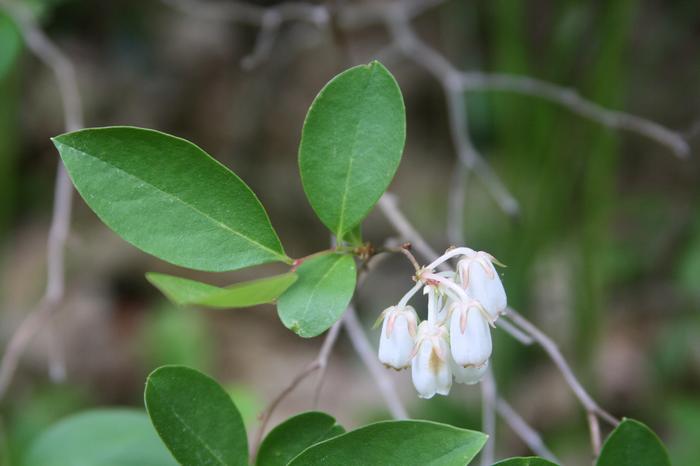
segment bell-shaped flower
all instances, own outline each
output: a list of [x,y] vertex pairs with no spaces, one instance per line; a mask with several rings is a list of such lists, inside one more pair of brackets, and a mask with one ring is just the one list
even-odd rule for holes
[[382,313],[383,321],[378,354],[379,360],[385,365],[398,370],[406,368],[410,365],[415,345],[418,317],[413,307],[409,306],[402,307],[392,306]]
[[452,357],[458,366],[478,368],[486,364],[492,353],[492,343],[489,325],[489,315],[477,300],[466,303],[457,303],[453,306],[450,324],[450,344]]
[[482,251],[480,251],[469,255],[465,255],[458,263],[457,268],[461,284],[469,296],[481,303],[491,317],[491,322],[495,321],[502,312],[504,312],[507,306],[507,300],[505,290],[498,274],[494,266],[494,262],[500,265],[491,255]]
[[453,358],[450,358],[451,369],[454,377],[454,382],[470,385],[480,382],[488,368],[488,361],[481,366],[477,367],[472,366],[462,367],[455,362]]
[[420,398],[432,398],[435,394],[448,395],[452,382],[452,374],[449,361],[450,357],[449,350],[447,330],[444,326],[438,325],[428,321],[423,321],[419,326],[415,354],[412,361],[412,380]]

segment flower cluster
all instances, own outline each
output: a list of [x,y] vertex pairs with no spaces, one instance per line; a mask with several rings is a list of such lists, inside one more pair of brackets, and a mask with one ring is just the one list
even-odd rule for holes
[[[479,382],[486,371],[492,351],[490,328],[507,307],[505,291],[493,264],[502,265],[489,254],[464,247],[451,249],[427,266],[418,270],[415,276],[416,285],[403,296],[397,305],[384,309],[378,321],[383,319],[379,348],[379,360],[386,366],[399,370],[411,367],[413,383],[420,397],[429,399],[436,394],[447,395],[453,382],[471,384]],[[428,319],[420,322],[416,312],[407,302],[421,289],[428,298]],[[437,266],[453,258],[458,259],[456,270],[443,272],[435,272]]]

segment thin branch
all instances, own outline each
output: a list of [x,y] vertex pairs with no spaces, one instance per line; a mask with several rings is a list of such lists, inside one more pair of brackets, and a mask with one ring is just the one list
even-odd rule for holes
[[512,217],[517,216],[519,212],[519,206],[517,201],[510,193],[503,183],[484,160],[470,140],[469,134],[466,104],[464,95],[462,73],[455,68],[447,59],[420,39],[410,25],[410,19],[398,8],[393,8],[392,14],[387,15],[386,24],[394,42],[405,57],[413,61],[435,77],[442,87],[444,92],[448,111],[450,133],[460,162],[467,170],[472,171],[479,177],[501,209],[508,215]]
[[519,342],[524,345],[530,345],[534,343],[534,339],[530,336],[511,323],[505,319],[499,319],[497,328],[499,328],[503,330]]
[[[508,308],[506,317],[511,319],[513,322],[534,339],[534,341],[542,347],[559,370],[572,391],[588,413],[598,416],[613,426],[618,424],[619,420],[603,409],[598,405],[583,387],[574,374],[572,370],[556,344],[553,340],[528,320],[512,308]],[[590,431],[593,443],[595,445],[600,443],[600,432],[597,426],[597,420],[591,423],[589,417]]]
[[512,92],[540,98],[565,107],[575,113],[612,129],[625,130],[636,133],[641,136],[651,139],[669,148],[678,158],[687,158],[690,154],[690,147],[683,135],[654,122],[632,114],[609,109],[583,98],[575,90],[529,77],[496,73],[474,72],[465,72],[462,76],[462,87],[468,91],[499,91]]
[[[71,215],[73,188],[64,166],[59,161],[55,186],[53,212],[47,245],[47,281],[44,295],[35,309],[28,314],[13,334],[7,346],[0,365],[0,399],[3,398],[12,380],[20,358],[26,347],[36,333],[44,326],[63,300],[65,289],[65,266],[64,262],[65,244],[69,231]],[[54,74],[63,106],[65,131],[73,131],[83,127],[83,117],[75,69],[70,61],[51,41],[38,26],[29,9],[22,4],[5,0],[0,0],[0,7],[8,13],[18,25],[28,47]],[[54,368],[54,372],[62,370]]]
[[341,321],[337,321],[329,330],[320,349],[317,357],[306,366],[301,372],[297,374],[287,386],[275,397],[260,415],[260,422],[253,442],[251,445],[251,457],[255,458],[268,424],[277,406],[305,380],[311,375],[318,370],[324,370],[327,365],[329,357],[338,337],[341,325]]
[[266,11],[263,17],[254,48],[250,54],[244,57],[241,61],[241,66],[247,70],[252,70],[261,63],[267,60],[270,56],[282,22],[282,17],[276,9],[271,9]]
[[366,335],[358,318],[354,308],[351,304],[347,310],[342,321],[345,329],[356,352],[371,374],[384,399],[391,414],[394,419],[407,419],[408,415],[406,410],[400,399],[393,383],[387,374],[386,370],[377,359],[375,352]]
[[560,464],[559,460],[546,445],[537,431],[527,424],[524,420],[510,405],[507,401],[499,397],[496,402],[496,409],[499,415],[528,447],[533,453],[541,457],[556,463]]
[[496,407],[497,389],[491,366],[489,367],[481,382],[482,406],[482,431],[489,436],[480,454],[481,466],[489,466],[494,462],[495,456],[496,428]]

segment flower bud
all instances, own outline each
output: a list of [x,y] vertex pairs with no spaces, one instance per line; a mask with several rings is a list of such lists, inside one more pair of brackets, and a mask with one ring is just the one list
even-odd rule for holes
[[432,398],[435,394],[448,395],[452,382],[452,375],[449,360],[449,346],[447,340],[447,331],[445,327],[425,321],[418,326],[418,335],[415,353],[412,363],[412,380],[420,398]]
[[418,318],[416,313],[412,306],[408,306],[401,308],[393,306],[383,312],[383,321],[378,354],[379,359],[383,364],[398,370],[408,367],[411,363],[411,359],[415,344],[416,330]]
[[450,344],[452,357],[457,365],[464,367],[480,367],[486,363],[492,354],[492,343],[489,325],[487,318],[486,311],[482,309],[480,304],[476,301],[469,303],[457,303],[453,309],[450,324]]
[[492,262],[494,259],[488,254],[480,251],[472,256],[467,256],[459,261],[457,268],[462,286],[470,296],[481,303],[493,320],[497,319],[500,313],[505,311],[507,304],[506,294],[503,285],[497,272]]

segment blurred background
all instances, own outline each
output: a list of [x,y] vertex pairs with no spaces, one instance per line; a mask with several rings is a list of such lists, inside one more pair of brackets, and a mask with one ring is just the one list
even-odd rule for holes
[[[536,323],[558,343],[586,388],[613,415],[634,417],[648,424],[665,440],[676,466],[700,465],[700,285],[700,157],[678,160],[669,149],[633,133],[612,131],[538,98],[492,92],[465,96],[472,139],[521,204],[521,214],[516,220],[503,215],[478,179],[468,178],[465,212],[466,245],[488,251],[508,265],[503,278],[511,305]],[[322,33],[307,24],[286,24],[267,59],[248,71],[240,62],[254,47],[257,27],[196,19],[157,1],[31,0],[44,28],[76,65],[87,126],[130,125],[154,128],[190,139],[232,169],[260,196],[290,256],[299,257],[326,247],[329,236],[306,202],[296,168],[296,153],[305,112],[321,86],[344,68],[379,57],[398,79],[407,105],[408,133],[405,156],[390,190],[399,196],[401,209],[437,250],[447,247],[447,195],[455,159],[442,89],[429,73],[385,49],[389,38],[381,26]],[[281,326],[273,306],[231,311],[184,309],[169,304],[143,277],[148,270],[171,273],[223,285],[279,270],[273,266],[219,275],[177,269],[133,248],[107,229],[77,196],[67,251],[67,297],[50,326],[32,341],[1,409],[0,448],[7,464],[17,463],[33,437],[57,419],[86,408],[108,405],[141,406],[145,375],[166,362],[190,365],[213,375],[230,389],[249,426],[271,398],[316,355],[322,339],[302,340]],[[451,1],[415,19],[416,32],[459,67],[528,75],[571,87],[599,104],[642,116],[685,134],[695,153],[700,139],[700,3],[695,1],[625,0],[616,2],[546,1]],[[45,284],[45,246],[51,211],[57,154],[48,138],[63,132],[62,110],[53,75],[27,51],[9,19],[0,14],[0,340],[3,348],[22,318],[39,300]],[[564,464],[589,464],[590,452],[585,414],[541,348],[523,346],[496,329],[493,367],[501,394],[537,429]],[[343,334],[330,363],[319,406],[350,428],[387,416],[380,394]],[[419,401],[406,371],[392,375],[412,416],[479,430],[481,408],[479,387],[457,385],[450,396]],[[371,273],[357,296],[358,311],[374,344],[380,335],[370,327],[381,310],[395,302],[411,284],[411,266],[401,257],[391,257]],[[271,422],[313,407],[313,377],[283,403]],[[496,457],[528,454],[527,447],[499,420]],[[376,211],[365,222],[365,236],[378,245],[395,233]],[[64,354],[67,380],[52,384],[47,373],[48,356]]]

